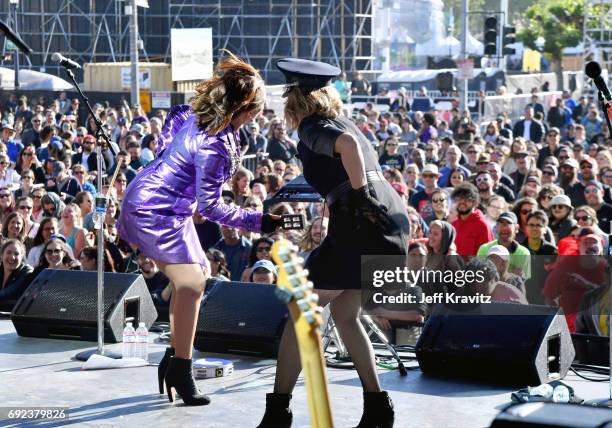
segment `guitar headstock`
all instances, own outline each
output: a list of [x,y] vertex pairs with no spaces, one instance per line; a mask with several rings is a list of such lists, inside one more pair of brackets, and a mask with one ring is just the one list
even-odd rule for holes
[[321,315],[322,310],[318,305],[318,296],[312,292],[313,288],[313,283],[307,280],[308,271],[302,268],[303,259],[297,256],[297,247],[287,240],[279,240],[274,243],[272,247],[272,258],[278,267],[277,292],[277,296],[286,303],[294,302],[304,318],[312,325],[317,327],[321,325]]

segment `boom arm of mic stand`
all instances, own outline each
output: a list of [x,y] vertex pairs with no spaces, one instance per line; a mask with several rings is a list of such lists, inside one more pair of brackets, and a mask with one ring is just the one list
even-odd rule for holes
[[[103,139],[114,157],[116,157],[118,153],[115,153],[114,149],[110,142],[110,137],[106,133],[103,128],[102,122],[100,120],[93,110],[89,102],[89,98],[84,94],[77,82],[71,69],[67,69],[67,73],[74,84],[82,100],[85,104],[90,115],[93,119],[96,125],[96,140],[99,141]],[[103,172],[99,171],[99,175]]]
[[609,132],[609,135],[612,135],[612,126],[611,121],[609,115],[609,109],[612,108],[612,104],[610,101],[606,101],[604,98],[602,91],[598,91],[598,98],[600,106],[600,108],[602,111],[605,117]]

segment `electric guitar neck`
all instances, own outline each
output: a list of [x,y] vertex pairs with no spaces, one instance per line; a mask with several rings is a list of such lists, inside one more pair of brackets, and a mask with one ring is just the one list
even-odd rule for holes
[[277,284],[277,295],[286,302],[294,325],[307,391],[312,427],[317,428],[333,428],[333,423],[327,384],[327,379],[319,329],[322,323],[321,314],[321,309],[318,305],[318,296],[312,292],[313,286],[307,279],[308,272],[301,267],[303,262],[297,255],[295,247],[287,240],[275,241],[272,247],[272,256],[279,269]]

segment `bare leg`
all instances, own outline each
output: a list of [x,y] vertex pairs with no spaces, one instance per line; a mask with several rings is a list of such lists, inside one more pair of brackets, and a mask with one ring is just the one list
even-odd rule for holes
[[205,283],[208,273],[199,264],[169,264],[162,267],[164,272],[174,286],[172,295],[171,306],[173,306],[171,323],[172,339],[173,347],[176,349],[175,356],[181,359],[191,359],[192,355],[192,350],[201,298],[204,291]]
[[381,391],[375,363],[374,352],[372,345],[359,319],[361,308],[361,290],[345,290],[336,298],[330,303],[331,313],[340,336],[344,343],[349,353],[361,380],[364,391],[369,392],[379,392]]
[[[301,371],[301,363],[295,335],[295,329],[290,319],[285,326],[279,347],[274,392],[282,394],[291,394]],[[319,304],[322,308],[339,295],[342,290],[314,290],[319,296]]]

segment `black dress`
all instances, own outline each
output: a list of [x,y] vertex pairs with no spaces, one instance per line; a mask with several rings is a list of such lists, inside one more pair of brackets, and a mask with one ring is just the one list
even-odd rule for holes
[[[410,226],[406,209],[400,197],[385,179],[368,181],[371,194],[388,209],[387,213],[393,226],[385,232],[365,219],[356,216],[350,191],[329,206],[330,214],[328,233],[321,245],[311,252],[305,267],[309,270],[309,278],[317,289],[360,289],[360,268],[362,255],[407,255]],[[339,155],[334,152],[335,141],[342,133],[348,133],[354,136],[359,142],[363,155],[366,171],[380,171],[376,154],[371,144],[354,124],[348,119],[344,117],[329,119],[315,115],[304,118],[298,129],[300,140],[298,147],[299,156],[303,164],[304,177],[308,182],[321,196],[325,197],[335,188],[349,179]]]

